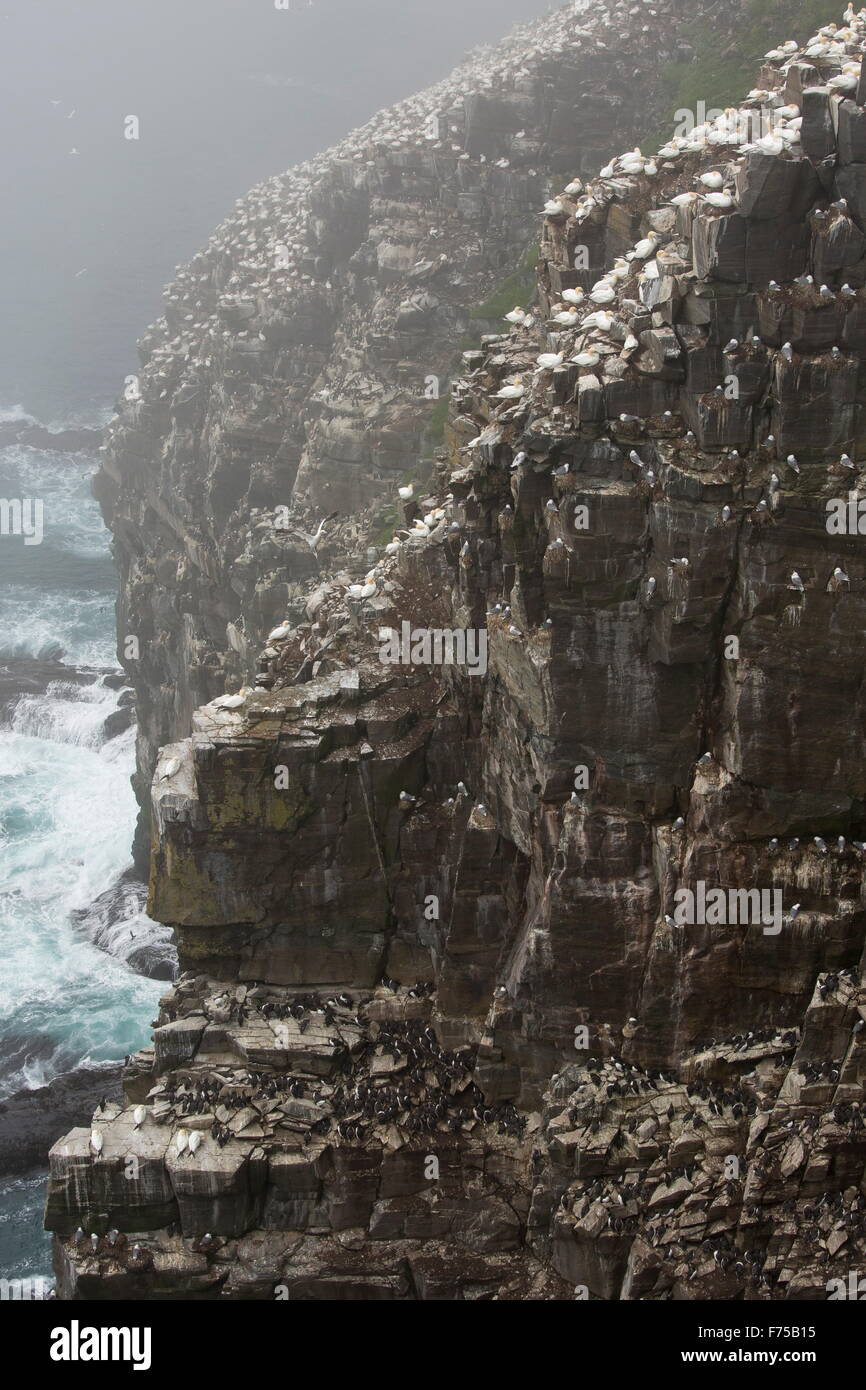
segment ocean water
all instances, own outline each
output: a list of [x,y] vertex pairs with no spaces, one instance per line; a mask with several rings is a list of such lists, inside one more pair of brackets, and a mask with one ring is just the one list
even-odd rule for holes
[[[119,1060],[145,1043],[163,984],[132,967],[164,962],[163,981],[170,972],[172,951],[165,929],[145,918],[141,886],[126,880],[136,809],[129,781],[134,759],[134,729],[106,740],[104,721],[118,706],[118,693],[98,674],[90,685],[55,680],[43,694],[21,696],[0,725],[0,1098],[47,1082],[84,1064]],[[116,669],[113,626],[115,579],[105,529],[90,490],[93,455],[48,452],[14,446],[0,450],[0,497],[40,497],[45,505],[43,544],[25,547],[21,537],[0,535],[0,656],[59,656],[73,668]],[[0,1267],[6,1277],[49,1274],[48,1241],[41,1231],[44,1172],[0,1180]]]

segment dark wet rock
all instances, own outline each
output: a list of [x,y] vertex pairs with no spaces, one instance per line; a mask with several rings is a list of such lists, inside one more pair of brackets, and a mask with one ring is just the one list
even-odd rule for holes
[[38,1164],[47,1166],[49,1151],[54,1143],[59,1130],[71,1125],[89,1124],[91,1115],[105,1095],[112,1102],[120,1095],[120,1068],[114,1064],[97,1067],[85,1067],[57,1077],[45,1086],[32,1090],[20,1091],[0,1102],[0,1172],[7,1174],[21,1174]]
[[97,668],[75,668],[58,659],[22,658],[0,658],[0,713],[8,712],[20,695],[43,695],[52,682],[60,682],[82,686],[92,685],[99,681],[108,686],[119,678],[117,673]]
[[135,708],[128,703],[117,709],[107,716],[103,724],[105,740],[107,741],[120,735],[125,732],[135,724]]
[[75,910],[72,914],[73,921],[97,947],[125,961],[136,972],[154,979],[171,981],[177,973],[177,955],[170,930],[146,916],[147,890],[133,867],[122,874],[86,908]]
[[97,428],[75,427],[58,430],[51,430],[31,420],[21,419],[0,422],[0,447],[16,444],[37,448],[44,451],[78,453],[83,452],[96,453],[102,438],[102,431]]

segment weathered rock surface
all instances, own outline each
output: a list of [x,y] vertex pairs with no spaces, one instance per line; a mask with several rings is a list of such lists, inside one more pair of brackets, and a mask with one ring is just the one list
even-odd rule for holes
[[[137,678],[150,709],[140,772],[155,753],[157,723],[171,739],[155,763],[150,912],[175,929],[184,977],[163,1003],[153,1042],[126,1071],[124,1107],[71,1134],[54,1147],[48,1211],[61,1290],[67,1297],[566,1298],[578,1287],[598,1299],[818,1299],[866,1257],[864,804],[863,673],[866,567],[857,519],[862,483],[863,214],[858,168],[859,70],[866,20],[860,16],[806,44],[772,51],[743,107],[646,157],[633,151],[547,204],[535,311],[465,353],[434,478],[415,488],[384,557],[358,566],[339,554],[292,571],[297,588],[250,623],[264,644],[254,682],[193,710],[188,655],[162,630],[182,669],[175,685],[151,663]],[[141,445],[138,491],[118,471],[115,520],[122,555],[169,526],[188,551],[182,567],[211,602],[231,554],[168,510],[169,485],[146,493],[148,446]],[[381,628],[484,634],[488,666],[383,660]],[[201,501],[233,467],[224,451],[218,468],[189,467]],[[134,561],[123,592],[153,602],[157,577]],[[315,452],[299,458],[295,486],[314,487],[327,474]],[[333,429],[341,476],[360,488],[352,445]],[[431,305],[399,302],[395,324],[423,319]],[[101,1237],[95,1252],[73,1237],[79,1224]],[[261,562],[246,550],[240,571],[260,579]],[[214,619],[212,667],[226,676]],[[308,333],[323,333],[324,312],[310,310]]]
[[[659,120],[664,104],[655,79],[659,65],[686,56],[673,0],[629,12],[622,4],[607,12],[578,5],[519,30],[494,49],[474,55],[446,81],[381,114],[326,154],[251,191],[166,292],[165,316],[141,339],[141,376],[127,385],[93,485],[114,538],[120,577],[118,654],[138,692],[138,797],[144,808],[159,747],[189,733],[193,709],[249,676],[265,633],[289,611],[300,618],[311,576],[346,565],[357,577],[369,567],[368,549],[395,520],[392,500],[398,483],[429,471],[461,340],[494,327],[529,289],[530,272],[514,270],[526,250],[534,267],[539,212],[551,179],[586,173]],[[319,518],[339,512],[313,552],[297,530],[314,536]],[[136,849],[140,868],[147,862],[146,810]]]

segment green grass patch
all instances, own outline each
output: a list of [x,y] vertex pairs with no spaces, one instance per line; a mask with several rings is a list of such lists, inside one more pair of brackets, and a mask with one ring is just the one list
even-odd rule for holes
[[673,132],[675,111],[685,109],[695,113],[699,101],[703,101],[707,110],[737,104],[751,87],[764,53],[791,38],[803,43],[821,26],[832,21],[841,22],[843,5],[838,0],[749,0],[744,7],[736,38],[732,41],[729,34],[719,35],[701,19],[695,18],[682,24],[681,35],[694,48],[694,57],[687,61],[667,65],[660,75],[660,85],[668,115],[662,127],[640,142],[645,153],[653,152],[667,141]]
[[437,402],[430,414],[424,434],[425,441],[430,441],[432,445],[440,444],[444,439],[444,429],[450,406],[450,396],[446,393]]
[[395,504],[389,504],[376,512],[373,521],[373,528],[370,534],[370,543],[378,547],[383,547],[391,541],[397,528],[404,524],[402,516]]
[[470,309],[470,318],[492,322],[498,322],[517,305],[525,308],[534,296],[536,287],[537,246],[533,244],[524,253],[514,271],[509,274],[483,303]]

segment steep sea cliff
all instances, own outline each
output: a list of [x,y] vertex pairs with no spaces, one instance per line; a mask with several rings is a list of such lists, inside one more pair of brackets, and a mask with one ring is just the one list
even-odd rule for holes
[[[105,444],[97,487],[120,563],[119,639],[138,712],[139,864],[150,854],[150,914],[175,929],[183,977],[163,999],[153,1040],[124,1069],[125,1099],[55,1145],[47,1214],[63,1297],[573,1298],[575,1286],[603,1299],[819,1298],[863,1258],[864,905],[863,568],[859,518],[866,219],[862,17],[769,50],[744,101],[686,123],[658,149],[618,154],[665,116],[667,95],[650,70],[677,72],[698,54],[676,9],[570,6],[470,62],[443,85],[379,117],[319,160],[254,190],[168,291],[165,317],[142,340],[143,367]],[[382,628],[485,633],[488,669],[382,661]],[[540,249],[524,254],[543,208]]]

